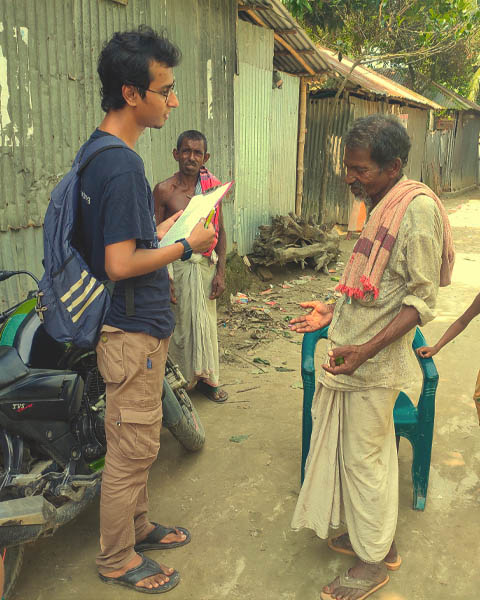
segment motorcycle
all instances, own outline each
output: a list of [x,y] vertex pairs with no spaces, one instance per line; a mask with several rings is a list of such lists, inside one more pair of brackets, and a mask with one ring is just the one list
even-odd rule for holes
[[[97,367],[95,351],[82,349],[56,341],[47,334],[35,309],[37,302],[35,290],[23,301],[0,313],[0,551],[4,560],[5,574],[4,595],[6,599],[13,588],[22,564],[24,544],[54,533],[59,527],[76,517],[99,492],[106,448],[104,425],[105,403],[105,385]],[[185,389],[186,382],[177,365],[167,358],[162,399],[164,424],[185,449],[198,451],[205,442],[205,433],[199,417]],[[0,282],[21,273],[31,276],[38,286],[38,279],[27,271],[0,271]]]

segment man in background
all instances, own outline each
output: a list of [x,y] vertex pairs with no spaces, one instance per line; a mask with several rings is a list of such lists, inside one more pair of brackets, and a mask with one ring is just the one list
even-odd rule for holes
[[[169,351],[172,358],[179,366],[190,388],[194,387],[213,402],[224,402],[228,397],[227,393],[219,388],[219,370],[216,301],[225,290],[226,237],[220,203],[212,220],[215,230],[215,239],[208,251],[194,256],[188,261],[176,261],[171,266],[171,277],[173,281],[172,301],[176,318],[176,325],[172,338]],[[172,155],[179,165],[179,171],[171,177],[160,183],[154,188],[155,212],[158,225],[179,211],[185,209],[195,196],[219,185],[220,181],[204,167],[210,156],[207,150],[207,140],[201,132],[194,130],[182,132]]]

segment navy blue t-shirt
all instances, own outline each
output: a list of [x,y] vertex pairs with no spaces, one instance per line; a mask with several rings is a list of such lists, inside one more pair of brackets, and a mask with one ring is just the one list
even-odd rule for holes
[[[93,273],[100,280],[108,279],[105,269],[105,246],[135,238],[137,248],[149,249],[158,248],[152,192],[145,175],[143,162],[139,155],[125,148],[115,148],[104,151],[88,165],[82,175],[79,218],[82,250]],[[174,326],[174,317],[170,307],[168,268],[164,267],[150,274],[116,282],[110,309],[105,320],[106,324],[131,332],[144,332],[159,339],[171,336]],[[126,313],[124,285],[126,281],[135,282],[134,294],[135,314],[129,317]],[[91,136],[89,142],[103,136],[111,136],[113,145],[119,139],[98,129]]]

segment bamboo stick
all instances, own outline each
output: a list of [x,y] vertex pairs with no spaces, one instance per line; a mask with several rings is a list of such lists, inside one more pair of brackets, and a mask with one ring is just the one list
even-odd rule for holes
[[304,169],[304,155],[306,131],[306,115],[307,93],[307,84],[305,78],[301,76],[300,81],[300,91],[299,114],[298,144],[297,159],[297,176],[296,189],[295,212],[296,216],[301,216],[302,212],[303,189]]

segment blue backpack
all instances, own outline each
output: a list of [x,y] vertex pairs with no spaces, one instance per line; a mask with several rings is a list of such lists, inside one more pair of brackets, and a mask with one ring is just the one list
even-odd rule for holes
[[76,157],[70,170],[52,191],[43,226],[44,250],[44,266],[45,272],[39,284],[37,311],[48,334],[57,341],[70,342],[81,348],[91,348],[95,346],[110,303],[110,290],[107,282],[96,280],[81,254],[72,244],[80,198],[80,188],[81,174],[92,160],[102,152],[112,148],[125,148],[132,150],[121,140],[116,137],[116,142],[112,144],[111,136],[105,136],[83,145]]

